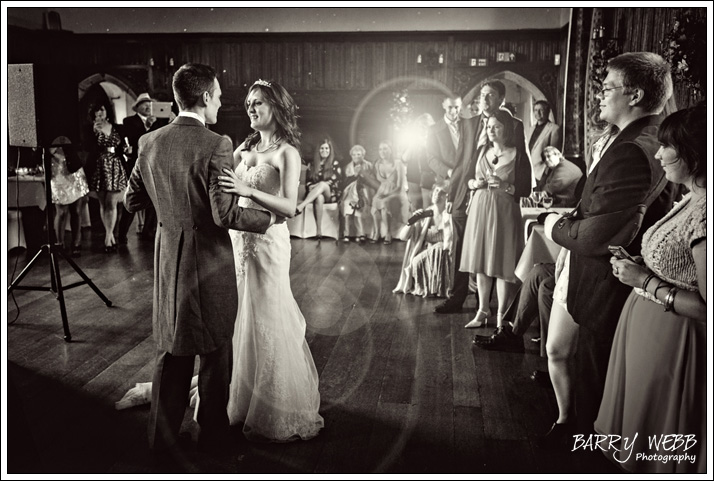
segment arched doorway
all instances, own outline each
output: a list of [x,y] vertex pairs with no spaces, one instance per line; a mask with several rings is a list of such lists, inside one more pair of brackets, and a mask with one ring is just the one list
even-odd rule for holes
[[[523,121],[525,132],[528,132],[535,121],[532,114],[532,108],[534,103],[539,100],[548,100],[546,95],[538,87],[525,77],[511,71],[507,70],[490,75],[488,78],[498,80],[504,83],[506,90],[506,95],[504,103],[515,109],[514,115]],[[463,97],[463,105],[464,117],[468,107],[474,99],[477,99],[480,92],[481,82],[477,82]],[[550,100],[551,108],[550,120],[555,122],[555,114],[556,108]]]

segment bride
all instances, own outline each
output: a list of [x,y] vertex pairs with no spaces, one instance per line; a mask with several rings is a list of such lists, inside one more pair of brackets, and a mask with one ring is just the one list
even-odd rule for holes
[[[284,442],[315,437],[325,423],[318,412],[320,401],[317,371],[305,337],[305,320],[292,294],[289,276],[291,248],[286,222],[272,225],[263,235],[231,230],[238,287],[238,311],[233,339],[233,364],[230,393],[227,409],[231,425],[243,424],[243,432],[247,439],[254,441]],[[300,133],[296,123],[296,107],[290,94],[277,83],[258,80],[250,88],[245,104],[253,132],[234,152],[236,171],[225,170],[219,178],[223,191],[240,195],[241,206],[267,210],[283,217],[291,217],[295,213],[301,161],[298,150]],[[151,383],[140,383],[124,396],[131,398],[130,393],[137,390],[134,397],[150,399]],[[123,400],[116,404],[118,409],[142,403],[130,399],[121,406]]]

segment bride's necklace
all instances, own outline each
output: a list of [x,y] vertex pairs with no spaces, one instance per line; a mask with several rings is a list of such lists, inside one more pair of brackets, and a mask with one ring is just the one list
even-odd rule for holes
[[263,150],[259,150],[258,145],[256,145],[255,150],[255,152],[260,154],[265,153],[271,150],[277,146],[280,142],[282,138],[278,138],[271,143]]

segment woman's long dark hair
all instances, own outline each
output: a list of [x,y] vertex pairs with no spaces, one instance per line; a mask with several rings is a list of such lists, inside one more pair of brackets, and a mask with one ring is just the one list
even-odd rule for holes
[[[311,180],[314,182],[318,182],[330,178],[333,173],[333,164],[335,157],[335,153],[333,144],[330,138],[324,138],[319,141],[316,146],[311,165]],[[321,164],[320,147],[325,144],[329,145],[330,153],[327,159],[325,159],[323,167],[323,173],[322,177],[319,176],[320,164]]]
[[707,130],[706,107],[705,102],[701,102],[694,107],[677,111],[671,114],[662,121],[657,134],[659,142],[663,145],[673,147],[681,159],[687,166],[695,181],[701,178],[706,182],[707,168],[706,164],[707,154]]
[[[299,150],[300,144],[301,133],[297,124],[297,107],[292,97],[285,88],[273,81],[265,81],[259,80],[251,86],[245,100],[245,104],[246,112],[248,109],[248,99],[251,93],[255,90],[260,90],[265,100],[271,107],[272,112],[277,124],[276,129],[276,133],[278,137],[283,139],[289,144]],[[259,132],[255,131],[246,138],[243,151],[248,151],[261,140]]]

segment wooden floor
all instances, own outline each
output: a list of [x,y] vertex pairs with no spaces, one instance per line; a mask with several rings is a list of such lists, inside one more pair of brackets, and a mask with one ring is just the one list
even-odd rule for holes
[[[486,334],[487,329],[465,330],[462,326],[473,316],[474,298],[470,298],[461,314],[435,315],[432,308],[441,300],[394,294],[405,243],[364,245],[294,238],[291,274],[294,295],[308,322],[307,338],[320,376],[321,410],[326,428],[313,440],[288,444],[255,444],[247,442],[236,429],[237,451],[229,456],[207,456],[192,452],[170,463],[149,455],[146,437],[148,406],[116,412],[113,405],[133,383],[150,380],[155,346],[151,336],[152,243],[134,238],[116,254],[101,253],[101,239],[86,239],[79,266],[114,304],[108,308],[86,284],[65,291],[72,342],[64,342],[58,300],[49,292],[14,290],[19,313],[10,295],[7,300],[8,429],[7,468],[9,473],[556,473],[616,473],[615,469],[597,453],[546,452],[534,446],[534,436],[547,430],[555,418],[556,408],[552,389],[529,380],[530,371],[546,368],[533,343],[524,354],[489,352],[472,346],[473,333]],[[20,285],[49,284],[49,261],[41,258]],[[8,286],[27,262],[23,249],[8,256]],[[64,261],[61,268],[64,285],[80,279]],[[188,410],[184,429],[194,429]],[[526,338],[537,333],[534,325]]]

